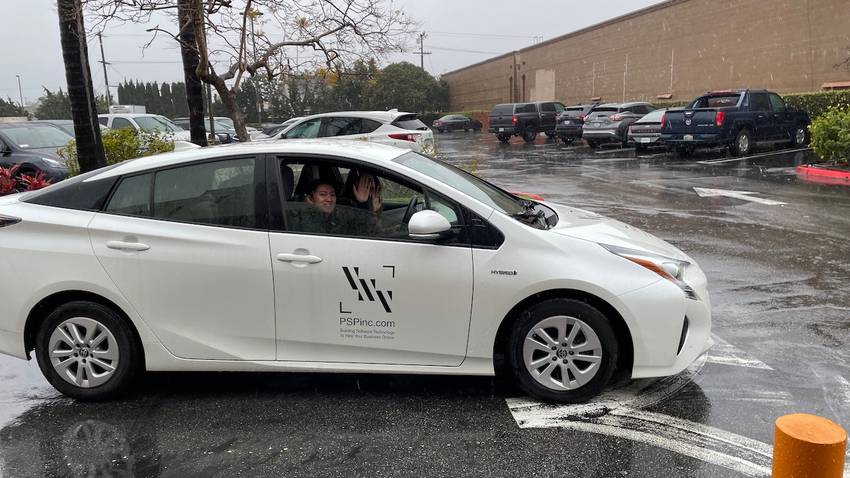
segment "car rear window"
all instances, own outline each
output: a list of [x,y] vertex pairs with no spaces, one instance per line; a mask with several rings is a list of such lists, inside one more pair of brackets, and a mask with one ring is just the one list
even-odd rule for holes
[[582,115],[585,108],[581,107],[569,107],[568,106],[562,114],[562,115],[576,118]]
[[528,104],[517,104],[515,108],[515,113],[533,113],[537,112],[536,106],[534,104],[530,103]]
[[601,113],[616,112],[619,110],[615,107],[597,107],[599,108],[594,108],[589,114]]
[[734,94],[710,96],[701,97],[695,100],[688,108],[708,108],[729,107],[736,106],[740,98],[740,94],[736,93]]
[[65,180],[43,189],[24,195],[21,200],[28,203],[69,209],[84,210],[99,210],[103,207],[104,203],[117,179],[116,177],[90,181],[85,180],[111,169],[118,165],[112,165]]
[[500,105],[496,105],[492,110],[490,114],[491,116],[498,115],[509,115],[513,114],[513,104],[502,104]]
[[398,118],[391,124],[402,129],[411,130],[426,130],[429,128],[421,121],[420,121],[416,115],[406,115],[398,117]]

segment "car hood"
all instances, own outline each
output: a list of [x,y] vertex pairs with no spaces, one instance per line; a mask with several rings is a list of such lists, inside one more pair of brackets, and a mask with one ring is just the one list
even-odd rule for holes
[[558,223],[550,232],[603,244],[612,245],[632,249],[681,260],[692,262],[690,258],[676,247],[644,231],[619,221],[598,214],[593,212],[567,206],[547,202],[546,205],[555,209],[559,217]]
[[32,148],[24,149],[25,152],[35,154],[49,158],[57,161],[64,162],[58,154],[58,150],[63,147],[49,147],[47,148]]
[[191,141],[191,132],[186,130],[182,131],[178,131],[173,133],[173,138],[174,140],[185,141]]

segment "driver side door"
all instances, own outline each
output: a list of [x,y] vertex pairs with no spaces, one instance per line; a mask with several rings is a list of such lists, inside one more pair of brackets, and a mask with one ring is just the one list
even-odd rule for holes
[[[272,207],[281,211],[273,216],[270,240],[276,304],[277,361],[458,366],[465,359],[472,300],[472,250],[465,238],[461,215],[455,204],[437,197],[420,187],[364,165],[337,159],[304,159],[277,157],[273,176],[279,178],[272,194]],[[340,227],[322,233],[300,222],[305,216],[294,212],[313,207],[303,202],[304,190],[304,174],[337,179],[338,211],[358,206],[346,206],[345,198],[354,169],[363,174],[372,174],[381,185],[382,207],[371,229]],[[409,239],[406,222],[415,210],[432,208],[448,219],[458,233],[451,239],[440,242]]]

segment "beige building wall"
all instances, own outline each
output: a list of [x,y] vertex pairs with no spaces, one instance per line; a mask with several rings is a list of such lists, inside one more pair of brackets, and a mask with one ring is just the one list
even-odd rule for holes
[[604,101],[642,100],[655,101],[660,94],[672,94],[672,100],[687,100],[707,90],[733,88],[767,88],[782,93],[818,91],[825,82],[850,81],[850,72],[834,67],[850,54],[850,0],[672,0],[610,21],[443,75],[449,84],[451,106],[454,111],[489,110],[495,103],[556,99],[566,103],[584,102],[598,96]]

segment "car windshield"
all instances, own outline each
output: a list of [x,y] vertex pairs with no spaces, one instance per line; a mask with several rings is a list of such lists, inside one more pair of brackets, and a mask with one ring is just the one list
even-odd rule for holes
[[52,148],[64,146],[74,137],[57,127],[43,124],[44,125],[21,125],[6,127],[2,129],[5,135],[15,144],[21,149]]
[[166,133],[184,131],[180,127],[163,117],[153,116],[141,116],[133,118],[141,129],[142,131],[150,133],[155,131],[166,132]]
[[530,226],[542,229],[547,229],[557,224],[557,217],[553,210],[541,204],[519,198],[488,182],[461,169],[435,159],[414,152],[410,152],[400,156],[393,161],[430,177],[472,197],[487,205],[520,221]]
[[214,117],[214,119],[217,123],[221,123],[225,128],[226,129],[235,129],[235,126],[232,120],[232,119],[225,117]]

